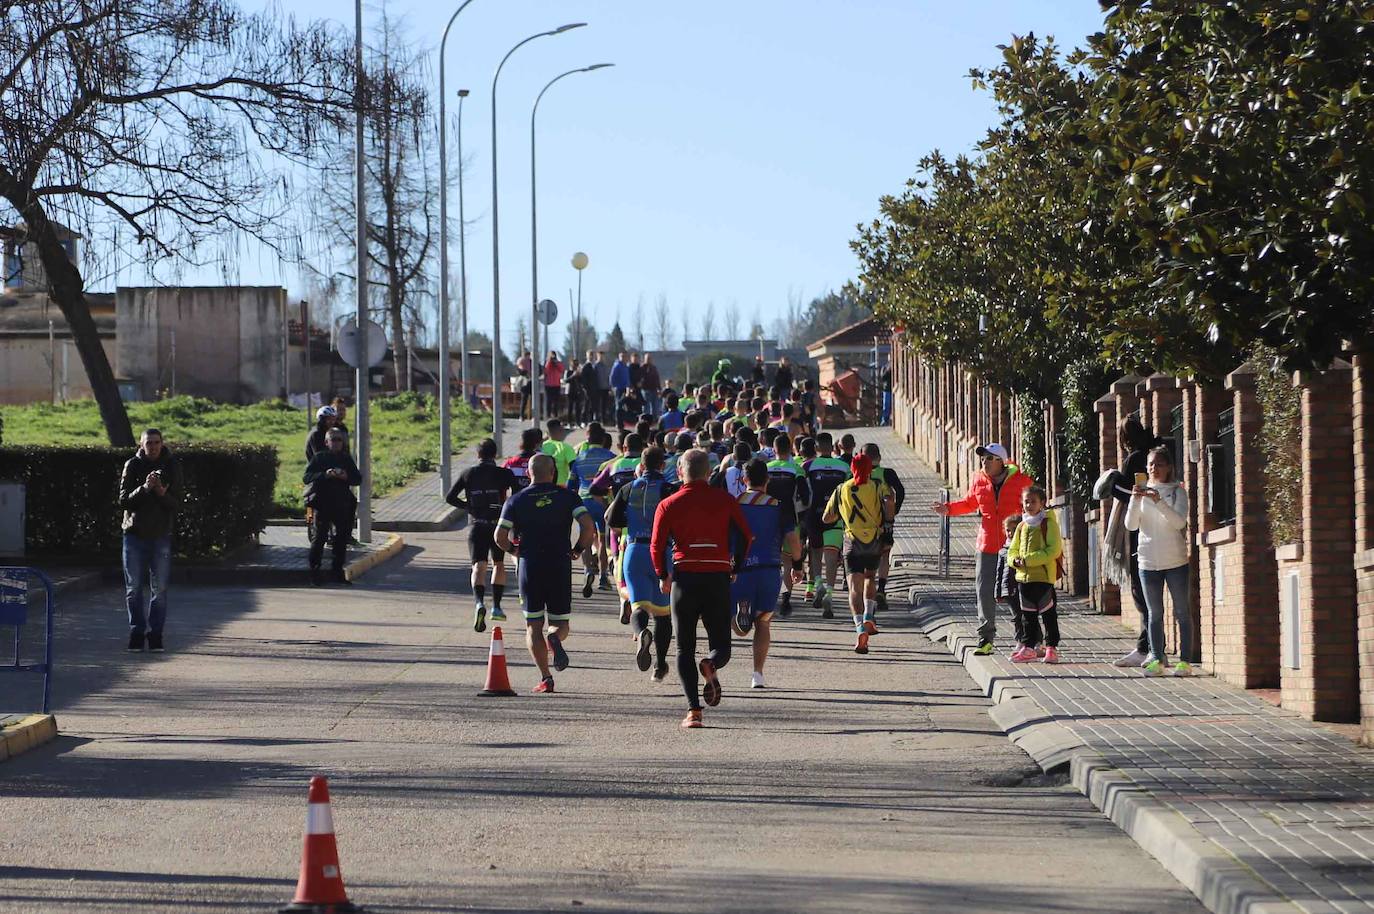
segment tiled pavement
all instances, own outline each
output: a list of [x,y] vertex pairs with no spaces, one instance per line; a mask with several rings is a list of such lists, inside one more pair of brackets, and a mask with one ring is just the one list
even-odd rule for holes
[[[456,521],[461,512],[445,502],[439,479],[439,473],[435,471],[418,476],[397,492],[376,500],[373,506],[373,529],[388,531],[401,531],[444,530]],[[462,467],[455,462],[455,475]]]
[[[1064,664],[1010,664],[1010,619],[1003,618],[997,656],[976,657],[971,579],[955,570],[948,581],[924,574],[913,589],[915,618],[931,638],[944,641],[995,703],[991,715],[1010,737],[1046,769],[1068,763],[1076,786],[1212,909],[1219,912],[1339,914],[1374,911],[1374,753],[1247,693],[1208,677],[1147,679],[1109,663],[1132,647],[1133,639],[1116,620],[1067,604],[1061,610]],[[865,430],[859,440],[876,440],[911,491],[917,485],[938,490],[938,479],[888,430]],[[922,548],[926,540],[911,536],[901,544]]]

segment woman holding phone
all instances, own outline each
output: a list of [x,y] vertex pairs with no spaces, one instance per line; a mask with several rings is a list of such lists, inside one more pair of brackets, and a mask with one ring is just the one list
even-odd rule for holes
[[1174,478],[1173,460],[1167,447],[1156,447],[1147,454],[1147,482],[1134,486],[1125,518],[1126,529],[1138,534],[1139,580],[1149,611],[1148,628],[1150,655],[1141,668],[1145,676],[1163,676],[1168,668],[1164,637],[1164,588],[1168,586],[1179,630],[1179,660],[1171,670],[1174,676],[1191,676],[1191,668],[1187,660],[1193,649],[1192,626],[1189,595],[1189,568],[1186,532],[1189,510],[1186,490]]
[[[1118,440],[1121,453],[1126,454],[1120,472],[1122,478],[1112,487],[1112,496],[1127,507],[1135,490],[1146,485],[1148,452],[1164,443],[1144,427],[1137,414],[1131,413],[1118,422]],[[1141,667],[1148,661],[1150,653],[1149,628],[1149,612],[1140,582],[1138,554],[1138,533],[1132,529],[1129,533],[1129,574],[1131,595],[1140,618],[1140,625],[1136,646],[1132,651],[1113,662],[1116,667]]]

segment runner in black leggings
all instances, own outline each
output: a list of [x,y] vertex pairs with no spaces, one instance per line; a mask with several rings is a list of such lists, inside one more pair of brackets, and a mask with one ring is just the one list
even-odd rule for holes
[[[730,585],[737,570],[743,566],[752,538],[739,503],[722,489],[707,484],[711,460],[705,450],[691,449],[680,459],[685,487],[660,503],[655,516],[651,540],[651,557],[664,594],[669,593],[678,643],[677,667],[690,708],[681,725],[685,728],[703,727],[701,701],[713,707],[720,702],[721,688],[715,672],[727,664],[730,656]],[[697,621],[705,624],[710,652],[698,663],[696,659]],[[698,698],[698,670],[706,682]],[[673,542],[672,566],[668,565],[668,542]]]

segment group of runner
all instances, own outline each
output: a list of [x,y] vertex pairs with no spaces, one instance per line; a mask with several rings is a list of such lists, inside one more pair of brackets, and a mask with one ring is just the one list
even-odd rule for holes
[[[674,634],[677,639],[676,667],[689,708],[682,727],[702,727],[702,703],[713,707],[722,697],[718,671],[730,661],[733,634],[753,638],[752,688],[762,688],[774,617],[791,616],[793,587],[804,584],[804,599],[831,619],[842,558],[856,653],[867,655],[883,600],[893,543],[892,524],[906,494],[896,473],[883,466],[876,443],[859,448],[852,434],[835,438],[818,428],[813,396],[799,388],[738,387],[723,381],[666,397],[662,415],[641,417],[634,427],[611,430],[592,422],[577,449],[566,443],[567,429],[557,420],[522,431],[519,452],[500,463],[491,438],[478,444],[478,462],[460,474],[446,500],[468,512],[475,632],[504,619],[505,554],[515,555],[528,649],[540,672],[539,693],[555,691],[553,672],[567,669],[574,562],[581,560],[583,599],[598,589],[618,592],[621,623],[631,627],[636,665],[658,683],[666,679]],[[698,624],[706,630],[707,651],[697,658]]]

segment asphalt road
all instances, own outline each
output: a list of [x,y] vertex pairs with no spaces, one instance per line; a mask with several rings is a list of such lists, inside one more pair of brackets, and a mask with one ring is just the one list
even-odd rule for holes
[[120,593],[93,593],[63,606],[55,708],[63,735],[48,746],[0,766],[0,912],[270,910],[291,899],[299,858],[308,778],[319,772],[330,776],[343,871],[352,899],[374,911],[855,912],[1202,911],[1193,897],[1061,779],[1046,778],[995,729],[962,667],[925,639],[894,605],[868,658],[852,654],[848,626],[808,608],[780,624],[765,691],[748,690],[748,645],[722,673],[726,696],[700,732],[677,728],[685,706],[675,678],[656,685],[634,667],[630,641],[607,595],[577,602],[569,668],[552,697],[528,694],[537,680],[516,622],[506,639],[517,698],[479,698],[489,642],[470,629],[463,534],[409,535],[405,555],[347,590],[184,588],[174,595],[166,655],[125,655]]

